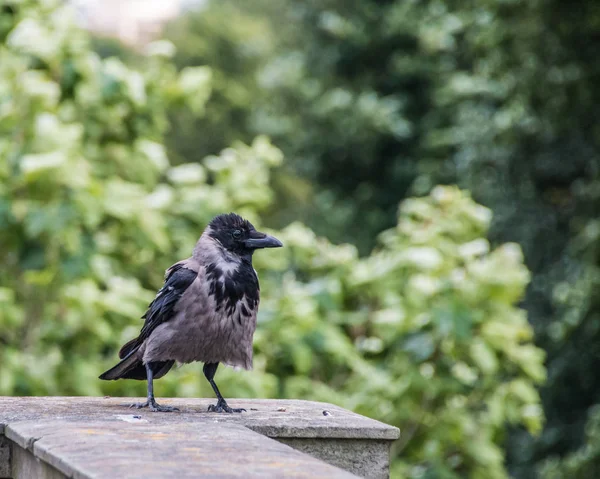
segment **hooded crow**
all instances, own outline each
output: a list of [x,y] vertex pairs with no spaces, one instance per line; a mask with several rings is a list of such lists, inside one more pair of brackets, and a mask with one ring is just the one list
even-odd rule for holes
[[203,372],[216,394],[218,404],[209,406],[209,411],[230,413],[244,411],[229,407],[213,379],[219,363],[248,369],[252,369],[253,339],[259,302],[259,281],[251,262],[255,249],[281,247],[282,243],[276,238],[257,231],[251,223],[235,213],[216,216],[209,224],[196,244],[191,257],[175,264],[166,271],[164,284],[150,304],[144,316],[145,322],[138,337],[126,343],[119,351],[120,362],[99,377],[104,380],[128,379],[147,380],[147,402],[131,405],[139,408],[148,407],[153,411],[172,411],[178,408],[156,404],[153,391],[153,380],[164,376],[175,363],[204,362]]

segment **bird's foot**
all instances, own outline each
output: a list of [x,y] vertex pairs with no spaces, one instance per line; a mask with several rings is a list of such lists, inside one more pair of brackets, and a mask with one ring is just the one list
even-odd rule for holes
[[168,412],[179,411],[179,409],[175,407],[169,406],[165,406],[159,405],[154,399],[145,401],[144,403],[135,403],[130,405],[130,408],[136,408],[138,409],[147,407],[150,410],[154,412]]
[[225,413],[237,413],[246,412],[246,410],[242,408],[233,408],[229,407],[225,400],[219,400],[216,405],[211,404],[208,408],[208,412]]

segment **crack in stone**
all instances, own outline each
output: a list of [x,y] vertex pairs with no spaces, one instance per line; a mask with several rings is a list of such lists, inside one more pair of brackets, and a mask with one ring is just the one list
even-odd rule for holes
[[26,440],[25,445],[25,449],[26,449],[33,453],[33,449],[35,442],[36,442],[42,438],[40,437],[30,437]]

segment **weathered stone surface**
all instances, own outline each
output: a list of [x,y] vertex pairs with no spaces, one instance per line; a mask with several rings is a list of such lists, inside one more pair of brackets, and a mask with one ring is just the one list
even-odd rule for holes
[[22,478],[49,479],[64,479],[65,475],[60,472],[50,465],[35,457],[30,451],[18,447],[14,447],[12,457],[12,466],[11,475],[7,476],[9,478],[13,478],[18,479]]
[[[143,402],[145,398],[43,397],[0,397],[0,434],[2,425],[17,421],[36,419],[94,419],[112,417],[119,415],[138,414],[155,424],[178,423],[182,421],[201,421],[207,419],[213,421],[240,424],[269,437],[305,437],[396,440],[399,436],[399,429],[365,417],[331,404],[308,401],[292,400],[233,399],[229,401],[231,406],[245,408],[248,412],[234,415],[209,413],[207,409],[209,405],[215,403],[214,399],[199,399],[185,398],[169,399],[157,398],[160,404],[176,406],[182,411],[171,413],[153,413],[146,410],[132,410],[127,407],[133,402]],[[330,415],[323,415],[323,411],[328,411]]]
[[350,478],[355,476],[265,437],[242,426],[234,424],[216,424],[208,421],[194,424],[179,424],[176,429],[169,425],[156,425],[141,422],[135,423],[115,420],[90,422],[36,421],[26,421],[7,426],[5,433],[8,438],[66,476],[77,478],[160,478],[171,477],[184,478],[201,477],[212,478],[281,477],[284,471],[286,477],[309,478]]
[[[231,406],[247,408],[247,412],[233,415],[206,412],[211,399],[157,399],[161,404],[178,406],[181,412],[159,413],[128,408],[129,403],[141,400],[136,398],[42,397],[0,398],[0,439],[3,432],[13,445],[12,464],[13,477],[46,477],[54,479],[56,474],[72,477],[228,477],[301,477],[353,477],[338,467],[367,478],[383,478],[389,476],[389,449],[391,442],[399,436],[398,429],[364,417],[330,404],[289,400],[230,400]],[[4,464],[0,454],[0,472]]]
[[10,453],[9,444],[7,440],[3,436],[0,430],[0,479],[9,478],[11,473],[10,460]]
[[361,477],[367,477],[371,479],[385,479],[389,477],[389,457],[391,442],[385,441],[358,439],[333,439],[324,440],[312,438],[278,438],[279,441],[311,456],[333,465],[347,470]]

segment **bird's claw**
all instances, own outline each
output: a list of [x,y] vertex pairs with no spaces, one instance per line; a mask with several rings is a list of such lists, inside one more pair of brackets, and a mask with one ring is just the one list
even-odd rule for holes
[[232,408],[228,406],[226,402],[219,402],[215,405],[211,404],[208,408],[208,412],[225,413],[239,413],[246,412],[246,410],[242,408]]
[[143,403],[135,403],[128,406],[131,408],[135,408],[139,409],[148,407],[150,411],[157,412],[170,412],[179,411],[179,409],[175,407],[169,406],[163,406],[158,404],[154,401],[147,401]]

